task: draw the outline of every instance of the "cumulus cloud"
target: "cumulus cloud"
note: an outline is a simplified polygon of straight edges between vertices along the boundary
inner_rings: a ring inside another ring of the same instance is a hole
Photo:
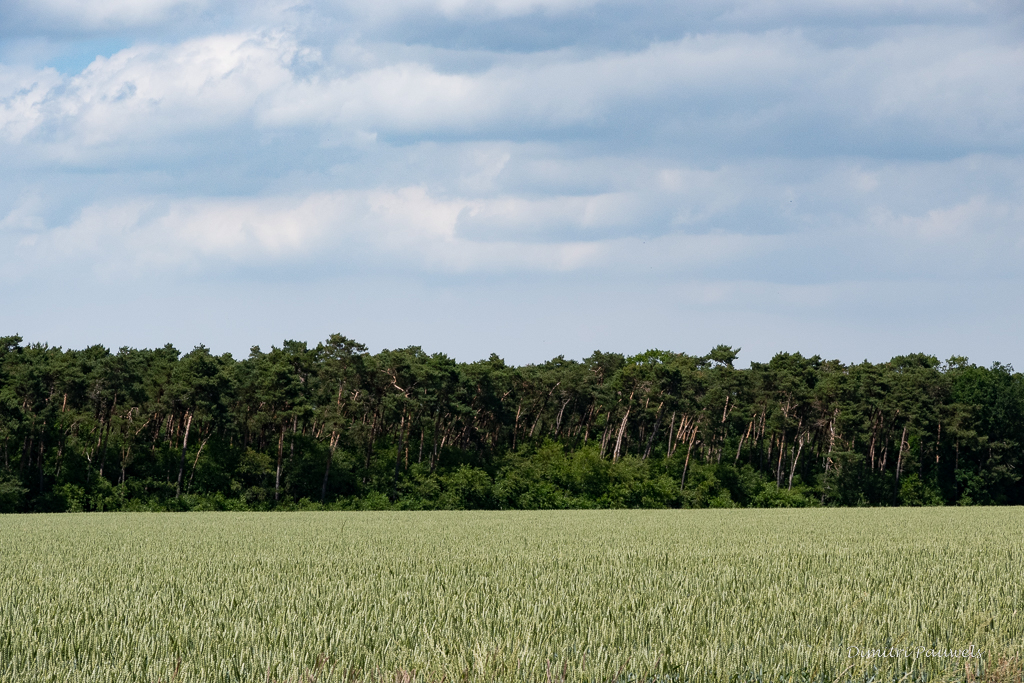
[[[8,141],[18,143],[35,130],[44,141],[62,142],[82,148],[128,140],[132,141],[193,133],[197,130],[227,126],[251,112],[260,97],[292,80],[291,63],[310,54],[278,34],[222,35],[187,41],[170,47],[146,45],[124,49],[109,57],[99,57],[78,76],[58,79],[51,69],[10,79],[4,101],[5,129]]]
[[[198,0],[18,2],[0,7],[1,34],[71,44],[82,36],[120,37],[121,42],[83,68],[61,70],[0,55],[0,167],[10,182],[0,196],[0,273],[8,285],[30,289],[48,269],[106,281],[193,278],[250,270],[301,280],[351,271],[385,279],[394,273],[455,288],[497,274],[525,287],[536,278],[573,278],[582,291],[618,277],[623,292],[658,287],[668,305],[707,307],[751,297],[794,316],[818,314],[846,295],[855,309],[880,291],[871,282],[904,282],[920,306],[924,282],[944,272],[966,284],[997,275],[1017,283],[1024,212],[1024,52],[1011,30],[1013,9],[1003,2],[840,0],[706,0],[690,3],[571,0],[398,0],[386,3]]]
[[[0,76],[0,129],[7,141],[17,143],[34,133],[37,140],[59,144],[68,155],[100,145],[185,136],[212,129],[278,130],[330,127],[341,140],[373,139],[373,135],[445,137],[511,136],[517,140],[564,130],[598,139],[630,139],[643,146],[693,143],[709,153],[734,153],[737,144],[829,153],[893,146],[918,149],[926,154],[975,149],[1017,149],[1024,141],[1024,53],[1016,44],[988,44],[983,34],[952,35],[945,29],[887,39],[859,48],[825,49],[796,32],[695,36],[634,51],[584,55],[561,51],[504,60],[483,71],[449,71],[427,62],[403,60],[372,65],[330,63],[318,50],[302,46],[294,36],[277,32],[216,35],[169,46],[139,45],[97,59],[76,77],[60,77],[52,71],[9,70]]]
[[[461,217],[479,212],[501,212],[502,201],[448,200],[431,197],[422,186],[394,190],[340,191],[297,197],[171,201],[144,198],[117,204],[87,206],[71,224],[42,232],[22,229],[20,238],[9,254],[21,262],[90,260],[98,271],[137,276],[151,269],[221,267],[225,264],[309,261],[357,269],[388,262],[416,270],[447,272],[471,272],[513,270],[571,270],[590,265],[608,252],[606,243],[582,240],[538,243],[511,238],[485,240],[469,239],[459,234]],[[0,226],[38,225],[21,206],[1,221]],[[563,215],[577,212],[555,209]],[[8,260],[7,268],[18,268]]]

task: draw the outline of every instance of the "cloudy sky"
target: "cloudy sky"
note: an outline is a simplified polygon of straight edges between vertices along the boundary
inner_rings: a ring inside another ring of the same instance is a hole
[[[338,331],[378,349],[416,344],[470,361],[495,352],[514,363],[539,362],[559,354],[581,359],[596,348],[632,353],[655,347],[702,354],[718,342],[742,347],[741,361],[766,360],[782,349],[858,362],[918,351],[1024,364],[1024,12],[1016,0],[40,0],[4,0],[0,12],[0,332],[61,346],[206,346],[240,355],[291,338],[314,342]]]

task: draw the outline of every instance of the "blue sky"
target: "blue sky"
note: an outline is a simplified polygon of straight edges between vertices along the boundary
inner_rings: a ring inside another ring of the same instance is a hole
[[[634,353],[654,347],[701,354],[719,342],[742,347],[741,362],[766,360],[782,349],[856,362],[918,351],[1023,365],[1024,221],[1024,10],[1010,0],[698,0],[694,2],[561,0],[397,0],[393,2],[247,0],[7,0],[0,13],[0,329],[54,345],[207,346],[239,355],[291,338],[314,342],[338,331],[378,349],[416,344],[469,361],[495,352],[514,363],[540,362],[561,353],[578,359],[597,349]]]

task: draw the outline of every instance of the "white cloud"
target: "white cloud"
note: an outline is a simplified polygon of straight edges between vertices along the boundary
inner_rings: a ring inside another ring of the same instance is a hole
[[[651,145],[655,134],[711,140],[728,147],[730,139],[777,138],[779,143],[805,144],[789,127],[799,122],[815,140],[829,136],[850,147],[901,134],[918,147],[1015,146],[1024,141],[1024,49],[1012,44],[989,44],[984,33],[940,30],[919,31],[858,47],[825,48],[811,43],[799,31],[695,36],[642,49],[589,55],[566,51],[501,57],[486,71],[442,70],[426,61],[378,57],[376,66],[357,56],[352,64],[332,62],[284,32],[217,35],[170,45],[138,45],[95,60],[79,75],[68,79],[51,71],[3,70],[0,74],[0,135],[12,144],[28,139],[56,145],[48,154],[75,161],[96,145],[121,145],[123,155],[132,156],[131,145],[143,141],[170,140],[215,130],[258,136],[259,131],[320,130],[329,125],[334,140],[374,139],[377,133],[434,137],[529,136],[572,130],[605,137],[639,136]]]
[[[0,139],[17,143],[33,130],[45,121],[44,102],[61,83],[61,76],[53,69],[32,70],[25,68],[11,68],[0,65]]]
[[[745,36],[733,35],[656,44],[642,51],[583,56],[568,52],[556,52],[523,59],[512,58],[482,73],[452,73],[440,71],[428,64],[404,62],[367,69],[343,78],[316,78],[294,82],[280,91],[262,116],[263,123],[281,126],[317,122],[414,132],[468,130],[497,126],[554,129],[583,124],[601,124],[613,107],[640,106],[664,111],[664,100],[732,97],[737,87],[764,94],[782,81],[789,80],[815,62],[808,46],[798,35]]]
[[[480,201],[436,199],[419,186],[393,190],[341,191],[297,197],[175,201],[140,199],[115,204],[87,206],[71,224],[25,238],[8,256],[25,263],[54,258],[68,262],[93,262],[99,271],[137,277],[150,269],[217,268],[224,264],[290,263],[302,260],[360,267],[387,262],[420,271],[471,272],[502,270],[570,270],[590,265],[607,250],[607,244],[582,240],[538,243],[514,238],[481,241],[463,238],[456,232],[460,216],[466,210],[502,211],[502,199],[494,207]],[[31,213],[20,207],[0,224],[30,221]]]
[[[82,146],[90,146],[125,139],[154,138],[163,135],[229,126],[251,111],[261,95],[280,87],[291,79],[290,63],[303,54],[293,43],[277,34],[216,36],[187,42],[172,47],[142,46],[122,50],[109,58],[100,57],[79,75],[71,78],[61,92],[44,106],[53,121],[64,123],[63,137]]]
[[[690,37],[633,51],[583,55],[568,51],[504,57],[486,71],[443,70],[427,62],[402,60],[374,65],[332,63],[288,34],[271,32],[208,36],[169,46],[139,45],[96,60],[79,75],[66,79],[49,70],[0,72],[0,132],[13,144],[31,137],[59,147],[51,153],[74,160],[93,146],[120,145],[129,156],[134,142],[174,139],[213,130],[253,134],[252,126],[266,131],[332,128],[334,140],[372,139],[376,133],[424,136],[529,136],[553,131],[584,130],[593,136],[629,136],[634,126],[642,139],[675,127],[685,138],[706,129],[705,140],[793,135],[786,127],[799,120],[816,139],[830,134],[848,146],[870,142],[877,128],[890,136],[904,132],[917,146],[1020,145],[1024,133],[1024,50],[1009,44],[987,44],[985,34],[938,30],[921,32],[856,48],[823,49],[794,31]]]
[[[1019,228],[1024,222],[1024,204],[1019,197],[1015,203],[983,196],[974,196],[965,201],[934,208],[919,214],[893,214],[884,210],[875,215],[875,233],[883,244],[896,255],[909,256],[912,261],[901,266],[913,272],[928,272],[993,276],[1017,274],[1024,252],[1024,235]]]
[[[913,292],[903,307],[925,305],[929,282],[946,277],[945,291],[982,292],[975,283],[998,275],[1019,291],[1024,211],[1024,52],[998,21],[1004,1],[710,0],[686,4],[592,0],[398,0],[394,2],[178,0],[48,1],[0,6],[0,22],[50,39],[48,21],[69,35],[144,36],[113,55],[88,43],[71,48],[105,56],[69,72],[0,64],[0,166],[8,183],[0,193],[0,278],[29,292],[50,273],[84,282],[171,283],[206,279],[237,283],[238,272],[269,274],[293,284],[329,273],[357,271],[378,284],[393,277],[467,291],[496,272],[509,284],[504,296],[557,277],[572,281],[579,298],[600,287],[617,302],[657,300],[625,326],[636,341],[654,312],[669,332],[711,325],[767,325],[776,311],[804,335],[823,312],[834,326],[850,308],[876,328],[874,300],[890,292]],[[886,320],[904,320],[894,303]]]

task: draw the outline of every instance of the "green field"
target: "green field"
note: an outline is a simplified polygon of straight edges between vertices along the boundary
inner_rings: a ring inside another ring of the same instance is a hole
[[[892,680],[1011,680],[1024,638],[1024,508],[932,509],[361,513],[127,513],[0,517],[0,681],[573,681]],[[959,650],[973,646],[983,658],[936,657],[918,648]],[[857,657],[855,649],[893,647],[908,651],[894,658]]]

